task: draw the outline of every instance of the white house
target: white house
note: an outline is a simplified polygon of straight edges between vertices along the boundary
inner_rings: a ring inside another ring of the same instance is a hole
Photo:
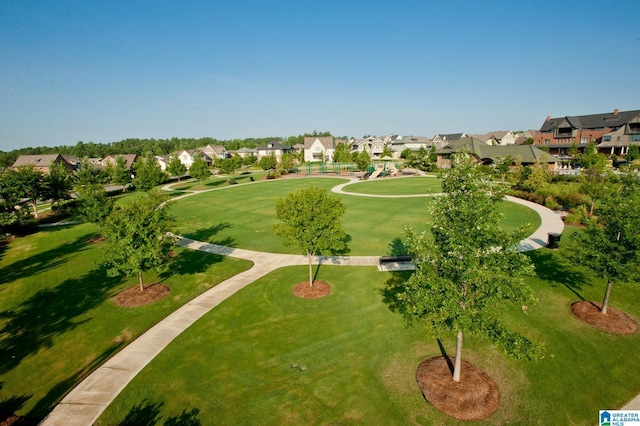
[[[351,144],[351,151],[355,151],[360,152],[366,151],[371,158],[380,158],[386,144],[382,139],[375,137],[369,137],[356,141]]]
[[[304,161],[309,162],[316,162],[318,161],[329,162],[333,161],[333,156],[335,152],[335,147],[336,145],[333,136],[312,136],[304,138]]]
[[[209,166],[211,165],[212,161],[211,157],[210,157],[199,150],[195,149],[196,150],[185,150],[179,151],[176,155],[179,159],[182,164],[189,169],[193,163],[195,159],[199,156]]]

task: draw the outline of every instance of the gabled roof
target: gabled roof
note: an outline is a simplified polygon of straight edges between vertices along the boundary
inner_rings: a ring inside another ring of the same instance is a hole
[[[333,136],[306,136],[304,139],[304,149],[309,149],[317,141],[326,149],[335,149],[335,141]]]
[[[460,139],[466,135],[463,133],[455,133],[453,134],[436,134],[433,139],[439,138],[440,139],[444,141],[455,141]]]
[[[137,154],[111,154],[101,158],[100,163],[104,166],[106,166],[106,162],[110,162],[115,164],[117,157],[122,157],[125,161],[125,167],[128,169],[132,169],[135,162],[137,158]]]
[[[392,145],[397,145],[410,143],[414,143],[431,144],[432,140],[429,138],[424,136],[420,136],[406,135],[391,142]]]
[[[239,149],[238,148],[237,153],[244,153],[251,154],[256,152],[256,150],[254,149],[249,148],[245,147],[243,147]]]
[[[39,155],[20,155],[16,160],[12,166],[14,169],[21,166],[32,165],[37,168],[48,168],[53,161],[57,161],[61,160],[65,162],[67,161],[59,154],[43,154]]]
[[[553,118],[548,117],[540,128],[540,132],[550,132],[559,127],[563,127],[567,124],[572,127],[578,129],[617,128],[624,125],[636,117],[640,116],[640,110],[624,111],[619,111],[615,111],[610,113],[595,114],[578,116],[569,116]]]
[[[495,162],[496,158],[510,156],[520,158],[521,162],[526,164],[538,161],[543,161],[546,157],[546,162],[552,163],[557,161],[556,156],[551,155],[532,145],[490,146],[478,139],[471,137],[464,137],[436,151],[437,154],[448,154],[465,151],[473,154],[481,160],[491,160]]]

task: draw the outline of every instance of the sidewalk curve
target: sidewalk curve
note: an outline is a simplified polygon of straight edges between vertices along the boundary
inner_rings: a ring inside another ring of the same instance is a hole
[[[195,250],[249,260],[254,263],[252,268],[222,282],[194,299],[172,313],[128,345],[88,376],[66,395],[45,419],[40,424],[44,426],[91,426],[112,401],[145,366],[175,338],[205,314],[235,293],[273,270],[286,266],[307,265],[307,257],[300,255],[267,253],[216,245],[180,237],[176,245]],[[509,196],[508,200],[525,205],[536,211],[541,217],[541,226],[530,236],[519,244],[519,251],[529,251],[546,246],[547,233],[554,232],[561,233],[564,225],[560,217],[545,207]],[[378,266],[379,256],[334,256],[332,257],[315,257],[313,263],[327,263],[344,266]],[[338,185],[336,192],[340,192],[344,185]],[[189,193],[186,197],[197,193]],[[640,402],[640,396],[635,401]]]

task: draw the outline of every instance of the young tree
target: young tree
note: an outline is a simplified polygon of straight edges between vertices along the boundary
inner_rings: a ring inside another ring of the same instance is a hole
[[[77,187],[78,213],[81,218],[86,221],[97,224],[99,228],[99,233],[102,234],[102,226],[113,209],[114,204],[114,200],[108,197],[106,192],[103,186],[99,184],[94,184]]]
[[[168,255],[174,245],[175,239],[168,235],[173,225],[173,218],[169,216],[168,211],[169,205],[163,197],[156,195],[149,195],[141,197],[129,204],[116,207],[106,220],[104,234],[107,244],[105,250],[105,265],[109,268],[107,273],[111,276],[138,274],[140,290],[144,291],[142,273],[150,269],[154,269],[159,272],[166,270],[170,259]]]
[[[178,157],[172,156],[170,161],[167,167],[167,171],[173,176],[177,176],[180,183],[180,177],[186,174],[187,170],[186,166],[182,163]]]
[[[49,173],[44,179],[45,183],[45,198],[51,199],[59,206],[61,201],[69,198],[69,194],[72,188],[72,177],[69,171],[60,163],[55,161],[50,164]]]
[[[336,145],[336,147],[333,156],[333,160],[336,162],[347,163],[351,162],[352,159],[349,147],[349,145],[344,143],[340,143]]]
[[[268,171],[275,170],[277,166],[277,161],[274,155],[268,155],[270,156],[265,156],[260,159],[259,164],[259,165],[263,170]]]
[[[364,171],[371,165],[371,159],[367,151],[363,149],[363,151],[359,153],[357,158],[356,160],[356,164],[359,170]]]
[[[406,232],[407,245],[418,269],[404,284],[397,298],[403,314],[410,324],[423,319],[431,335],[437,337],[443,332],[452,331],[458,333],[453,381],[460,382],[463,333],[482,336],[499,346],[513,357],[534,359],[541,354],[536,344],[507,327],[503,319],[505,309],[512,303],[524,308],[535,301],[532,289],[525,284],[523,277],[533,273],[533,267],[528,257],[517,252],[517,244],[525,235],[524,228],[508,234],[499,227],[500,215],[496,210],[497,204],[503,199],[506,187],[497,186],[484,176],[480,168],[473,165],[467,155],[455,154],[453,160],[453,167],[444,175],[443,184],[444,196],[437,198],[430,213],[435,222],[431,229],[432,238],[424,233],[415,234],[409,227]]]
[[[382,158],[387,157],[392,158],[392,154],[387,145],[385,145],[381,154],[381,156]]]
[[[200,187],[203,188],[203,182],[211,176],[211,172],[208,167],[205,161],[198,155],[194,160],[192,164],[189,169],[190,176],[194,178],[200,182]]]
[[[629,146],[628,151],[625,157],[626,160],[632,162],[640,158],[640,146],[637,144],[633,144]]]
[[[570,260],[587,268],[598,277],[606,279],[607,283],[601,310],[601,314],[606,314],[613,282],[622,282],[636,280],[640,277],[640,225],[640,183],[637,177],[632,175],[623,176],[623,182],[601,199],[601,203],[595,209],[596,216],[590,218],[585,229],[572,234],[568,240],[565,253]]]
[[[295,165],[295,158],[294,154],[284,153],[281,158],[280,169],[284,171],[284,173],[288,173],[288,172],[293,170]]]
[[[76,186],[81,186],[97,184],[104,184],[108,182],[108,176],[101,170],[97,167],[91,164],[88,158],[86,157],[81,160],[80,168],[76,172],[75,178],[76,182]]]
[[[30,165],[20,166],[13,172],[12,185],[14,185],[13,190],[18,198],[26,198],[33,205],[33,214],[35,218],[38,218],[38,209],[37,211],[38,200],[46,194],[46,188],[44,175],[39,171],[35,169],[33,165],[29,164]]]
[[[347,237],[342,227],[342,220],[346,207],[339,198],[331,195],[325,190],[315,187],[308,187],[291,192],[284,198],[279,198],[276,202],[276,214],[278,222],[273,225],[275,232],[284,239],[284,244],[288,246],[297,246],[307,255],[309,264],[309,284],[313,286],[312,260],[314,255],[328,255],[340,253],[346,251],[346,241]]]
[[[124,157],[117,155],[115,163],[111,171],[111,182],[116,185],[123,185],[123,191],[126,190],[126,185],[131,182],[131,173],[128,169],[126,165],[126,161]]]
[[[136,174],[133,183],[136,188],[142,191],[147,192],[164,182],[166,175],[162,170],[155,158],[153,153],[149,152],[145,157],[138,159],[135,166]]]

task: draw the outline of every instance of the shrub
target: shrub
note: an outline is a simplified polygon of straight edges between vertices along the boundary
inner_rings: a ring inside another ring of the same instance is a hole
[[[585,205],[581,205],[569,211],[571,212],[564,218],[565,223],[578,224],[585,224],[589,216],[588,210]]]

